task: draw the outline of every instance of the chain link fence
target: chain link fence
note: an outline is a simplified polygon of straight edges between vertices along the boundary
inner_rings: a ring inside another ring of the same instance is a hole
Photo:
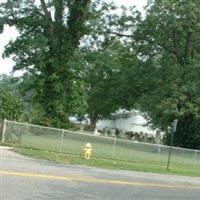
[[[114,137],[96,136],[92,134],[87,134],[80,132],[66,130],[46,127],[35,125],[23,123],[16,122],[5,120],[4,125],[3,140],[7,143],[13,143],[19,145],[23,147],[35,148],[71,154],[82,155],[84,145],[88,142],[92,144],[93,152],[93,157],[98,158],[118,160],[130,162],[143,162],[149,164],[161,165],[166,166],[168,158],[169,152],[170,147],[163,145],[145,143],[135,142],[131,140],[126,140],[118,139]],[[171,164],[182,165],[190,167],[196,167],[200,166],[200,151],[173,147],[172,151]]]

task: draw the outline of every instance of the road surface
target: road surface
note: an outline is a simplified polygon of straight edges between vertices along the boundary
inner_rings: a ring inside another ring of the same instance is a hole
[[[89,167],[69,165],[57,164],[51,162],[33,159],[25,157],[0,147],[1,172],[0,193],[0,199],[3,200],[134,200],[200,200],[200,178],[194,178],[178,176],[161,175],[159,174],[122,171],[107,170]]]

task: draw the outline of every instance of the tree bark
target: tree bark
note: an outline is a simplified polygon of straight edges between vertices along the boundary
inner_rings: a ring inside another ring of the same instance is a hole
[[[192,57],[192,32],[190,31],[188,31],[186,41],[186,54],[185,52],[186,55],[185,56],[187,61],[189,61]]]
[[[177,32],[176,28],[173,28],[172,33],[172,38],[175,51],[175,55],[179,64],[182,65],[184,64],[184,61],[182,56],[181,55],[180,47],[179,47],[178,43],[178,39]]]
[[[94,131],[96,127],[96,124],[98,119],[98,115],[99,114],[95,113],[91,115],[90,116],[90,127],[91,131]]]

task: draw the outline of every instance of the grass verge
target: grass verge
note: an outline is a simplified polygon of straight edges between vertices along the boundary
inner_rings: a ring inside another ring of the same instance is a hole
[[[190,166],[190,168],[180,165],[171,165],[171,166],[170,170],[166,170],[166,165],[153,164],[143,162],[139,162],[135,161],[134,162],[119,160],[107,159],[103,158],[93,157],[89,160],[85,160],[82,155],[74,154],[61,153],[57,152],[28,148],[13,148],[13,151],[29,157],[40,159],[51,161],[58,163],[71,164],[78,165],[91,166],[101,168],[120,170],[140,171],[145,172],[168,174],[178,175],[191,176],[200,177],[200,173],[199,168]]]

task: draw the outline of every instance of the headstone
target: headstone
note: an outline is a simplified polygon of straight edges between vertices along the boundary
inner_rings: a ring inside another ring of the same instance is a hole
[[[155,138],[155,142],[156,144],[160,144],[161,142],[161,134],[159,130],[157,130],[156,133]]]
[[[94,131],[94,135],[99,136],[101,134],[99,133],[97,128],[95,128]]]

